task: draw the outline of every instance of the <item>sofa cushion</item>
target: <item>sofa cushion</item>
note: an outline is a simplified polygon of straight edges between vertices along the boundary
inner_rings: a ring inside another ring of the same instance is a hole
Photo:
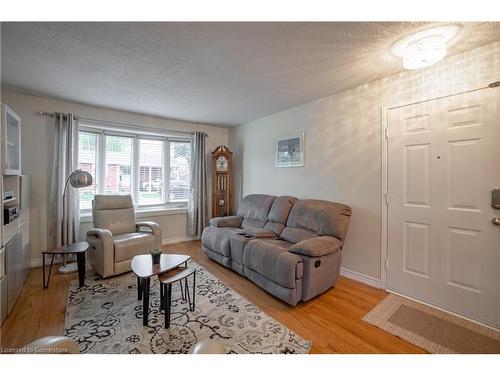
[[[130,195],[95,195],[93,202],[93,219],[94,227],[107,229],[112,232],[113,235],[125,233],[136,232],[136,224],[133,203],[132,199]]]
[[[239,207],[237,215],[244,218],[241,224],[241,228],[256,227],[263,228],[267,221],[268,215],[272,204],[276,197],[270,195],[258,194],[253,194],[245,197],[242,201]]]
[[[281,233],[280,238],[284,240],[293,244],[306,240],[316,237],[318,237],[319,236],[315,233],[305,229],[289,227],[285,227]]]
[[[245,247],[243,255],[243,262],[244,266],[260,274],[270,280],[287,288],[295,288],[296,283],[296,279],[301,279],[303,275],[302,257],[291,253],[287,250],[293,245],[288,242],[280,240],[255,239],[248,242]]]
[[[228,228],[230,227],[219,228],[212,226],[205,228],[202,234],[202,244],[208,249],[214,252],[222,255],[227,257],[230,256],[230,244],[229,240],[232,235],[243,232],[242,230],[237,228]]]
[[[297,200],[297,198],[289,196],[280,196],[275,199],[270,209],[268,216],[268,220],[266,224],[265,223],[265,228],[271,230],[275,233],[279,235],[285,227],[286,222],[291,209],[293,205]]]
[[[136,255],[149,253],[150,251],[154,249],[157,243],[156,238],[153,234],[144,232],[136,232],[134,233],[128,233],[115,235],[113,236],[114,254],[114,258],[115,262],[121,262],[132,259]]]
[[[350,207],[343,204],[320,200],[306,199],[302,200],[297,200],[294,204],[290,212],[287,223],[288,227],[305,230],[300,234],[307,236],[306,232],[310,232],[319,235],[329,235],[335,237],[343,242],[347,232],[351,211]],[[287,227],[281,235],[282,238],[290,237],[290,233],[285,234],[286,237],[282,237]],[[299,232],[295,232],[296,239],[299,236]]]

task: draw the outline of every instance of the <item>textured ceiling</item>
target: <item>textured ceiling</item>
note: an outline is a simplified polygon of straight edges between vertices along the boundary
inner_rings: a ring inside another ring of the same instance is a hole
[[[367,83],[401,71],[401,62],[390,54],[390,46],[403,36],[443,23],[388,23],[362,22],[340,23],[121,23],[106,22],[102,23],[2,23],[1,38],[2,84],[8,88],[23,92],[45,95],[89,104],[170,118],[228,126],[253,120],[322,97]],[[500,23],[458,23],[461,27],[460,33],[449,48],[450,55],[489,43],[500,39]]]

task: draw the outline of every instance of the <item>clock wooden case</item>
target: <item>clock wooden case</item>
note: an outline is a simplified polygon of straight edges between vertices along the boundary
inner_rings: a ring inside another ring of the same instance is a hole
[[[212,217],[230,216],[231,212],[232,190],[232,157],[233,153],[224,145],[219,145],[212,153]]]

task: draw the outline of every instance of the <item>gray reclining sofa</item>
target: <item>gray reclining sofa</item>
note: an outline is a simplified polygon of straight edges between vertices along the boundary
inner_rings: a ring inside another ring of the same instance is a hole
[[[348,228],[351,211],[350,207],[342,204],[327,201],[307,199],[301,200],[288,196],[277,197],[268,195],[256,194],[246,196],[241,203],[236,216],[219,217],[210,220],[210,225],[202,232],[202,250],[208,257],[246,277],[273,295],[292,305],[296,305],[300,301],[306,301],[324,292],[335,284],[339,275],[341,260],[341,250]]]

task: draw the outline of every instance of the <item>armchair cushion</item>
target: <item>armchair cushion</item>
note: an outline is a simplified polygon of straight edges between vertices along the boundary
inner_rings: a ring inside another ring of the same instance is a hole
[[[290,247],[289,252],[300,255],[303,255],[311,257],[318,257],[337,252],[341,249],[341,241],[333,237],[329,236],[322,236],[308,239],[301,241]]]
[[[124,233],[136,232],[135,214],[132,199],[130,195],[96,195],[93,202],[93,219],[95,227],[108,229],[113,235]]]
[[[210,221],[210,225],[221,228],[226,227],[239,228],[243,219],[239,216],[227,216],[225,217],[216,217],[211,219]]]
[[[114,252],[114,258],[115,262],[121,262],[131,260],[135,255],[146,254],[156,247],[156,238],[152,233],[138,232],[126,233],[113,236]]]

